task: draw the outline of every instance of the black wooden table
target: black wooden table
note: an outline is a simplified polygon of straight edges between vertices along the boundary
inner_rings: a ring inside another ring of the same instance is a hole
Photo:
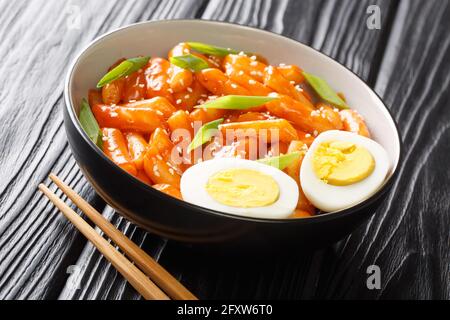
[[[52,1],[44,0],[0,1],[0,299],[140,299],[138,295],[114,269],[35,188],[41,182],[49,183],[46,175],[54,171],[129,236],[154,256],[173,274],[202,299],[265,298],[309,299],[313,298],[376,299],[450,299],[450,165],[450,1],[444,0],[289,0],[171,0],[133,1],[93,0]],[[69,62],[82,47],[99,35],[112,29],[138,21],[189,18],[223,20],[274,31],[311,45],[346,65],[369,83],[383,98],[398,121],[405,147],[405,157],[400,169],[401,173],[388,200],[368,222],[338,244],[312,253],[295,252],[288,258],[268,259],[263,263],[211,260],[208,256],[142,231],[119,216],[98,197],[79,171],[68,147],[62,122],[63,82]],[[378,265],[381,272],[381,290],[369,290],[366,285],[367,267]],[[381,23],[377,29],[377,13],[381,13]]]

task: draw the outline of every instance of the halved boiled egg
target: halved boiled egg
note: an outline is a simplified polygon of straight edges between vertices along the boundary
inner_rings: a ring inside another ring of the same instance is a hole
[[[328,131],[319,135],[309,149],[303,161],[300,172],[301,185],[306,197],[317,208],[326,212],[339,211],[353,206],[367,199],[378,191],[385,180],[390,168],[389,156],[382,146],[372,140],[353,133],[342,131]]]
[[[182,176],[180,187],[183,199],[187,202],[214,210],[232,214],[250,217],[281,219],[289,217],[295,209],[298,201],[299,191],[295,180],[283,172],[273,167],[253,161],[234,158],[220,158],[199,163],[187,170]]]

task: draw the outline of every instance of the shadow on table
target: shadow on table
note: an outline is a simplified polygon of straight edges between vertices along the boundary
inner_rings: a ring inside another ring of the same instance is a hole
[[[297,247],[274,248],[252,252],[243,252],[238,250],[234,252],[230,248],[189,246],[169,241],[158,261],[200,298],[217,299],[266,299],[289,298],[310,299],[315,297],[318,279],[326,258],[327,262],[337,260],[336,248],[332,247],[315,250]]]

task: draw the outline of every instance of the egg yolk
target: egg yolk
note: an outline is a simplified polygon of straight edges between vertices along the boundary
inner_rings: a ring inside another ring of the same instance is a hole
[[[206,186],[206,190],[211,197],[216,201],[224,205],[241,208],[251,208],[270,206],[278,200],[280,192],[277,182],[270,176],[254,170],[244,169],[238,169],[234,168],[218,172],[209,178]]]
[[[326,183],[338,186],[345,186],[357,183],[365,179],[372,174],[375,168],[375,161],[371,153],[365,148],[349,142],[341,141],[328,141],[320,144],[315,151],[313,157],[313,169],[317,177]]]

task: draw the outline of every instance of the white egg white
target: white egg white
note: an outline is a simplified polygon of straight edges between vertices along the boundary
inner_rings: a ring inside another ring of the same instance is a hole
[[[376,142],[370,139],[350,132],[333,130],[322,133],[315,140],[308,151],[303,161],[300,172],[300,179],[302,188],[305,195],[312,204],[317,208],[325,212],[331,212],[338,211],[349,208],[358,204],[369,198],[377,192],[383,184],[390,169],[390,161],[387,153],[383,147]],[[365,179],[357,183],[346,186],[334,186],[326,183],[317,177],[313,170],[313,166],[312,162],[314,153],[320,144],[329,141],[343,141],[350,142],[365,148],[371,153],[375,161],[375,168],[372,174]]]
[[[253,161],[234,158],[220,158],[202,162],[190,168],[182,175],[180,187],[182,195],[184,200],[193,204],[221,212],[248,217],[274,219],[283,219],[289,217],[296,208],[299,196],[299,192],[297,184],[291,177],[282,171],[270,166]],[[276,181],[279,187],[280,193],[278,200],[271,205],[263,207],[249,208],[240,208],[224,205],[218,202],[209,195],[205,188],[210,177],[219,172],[225,170],[234,168],[254,170],[270,176]]]

